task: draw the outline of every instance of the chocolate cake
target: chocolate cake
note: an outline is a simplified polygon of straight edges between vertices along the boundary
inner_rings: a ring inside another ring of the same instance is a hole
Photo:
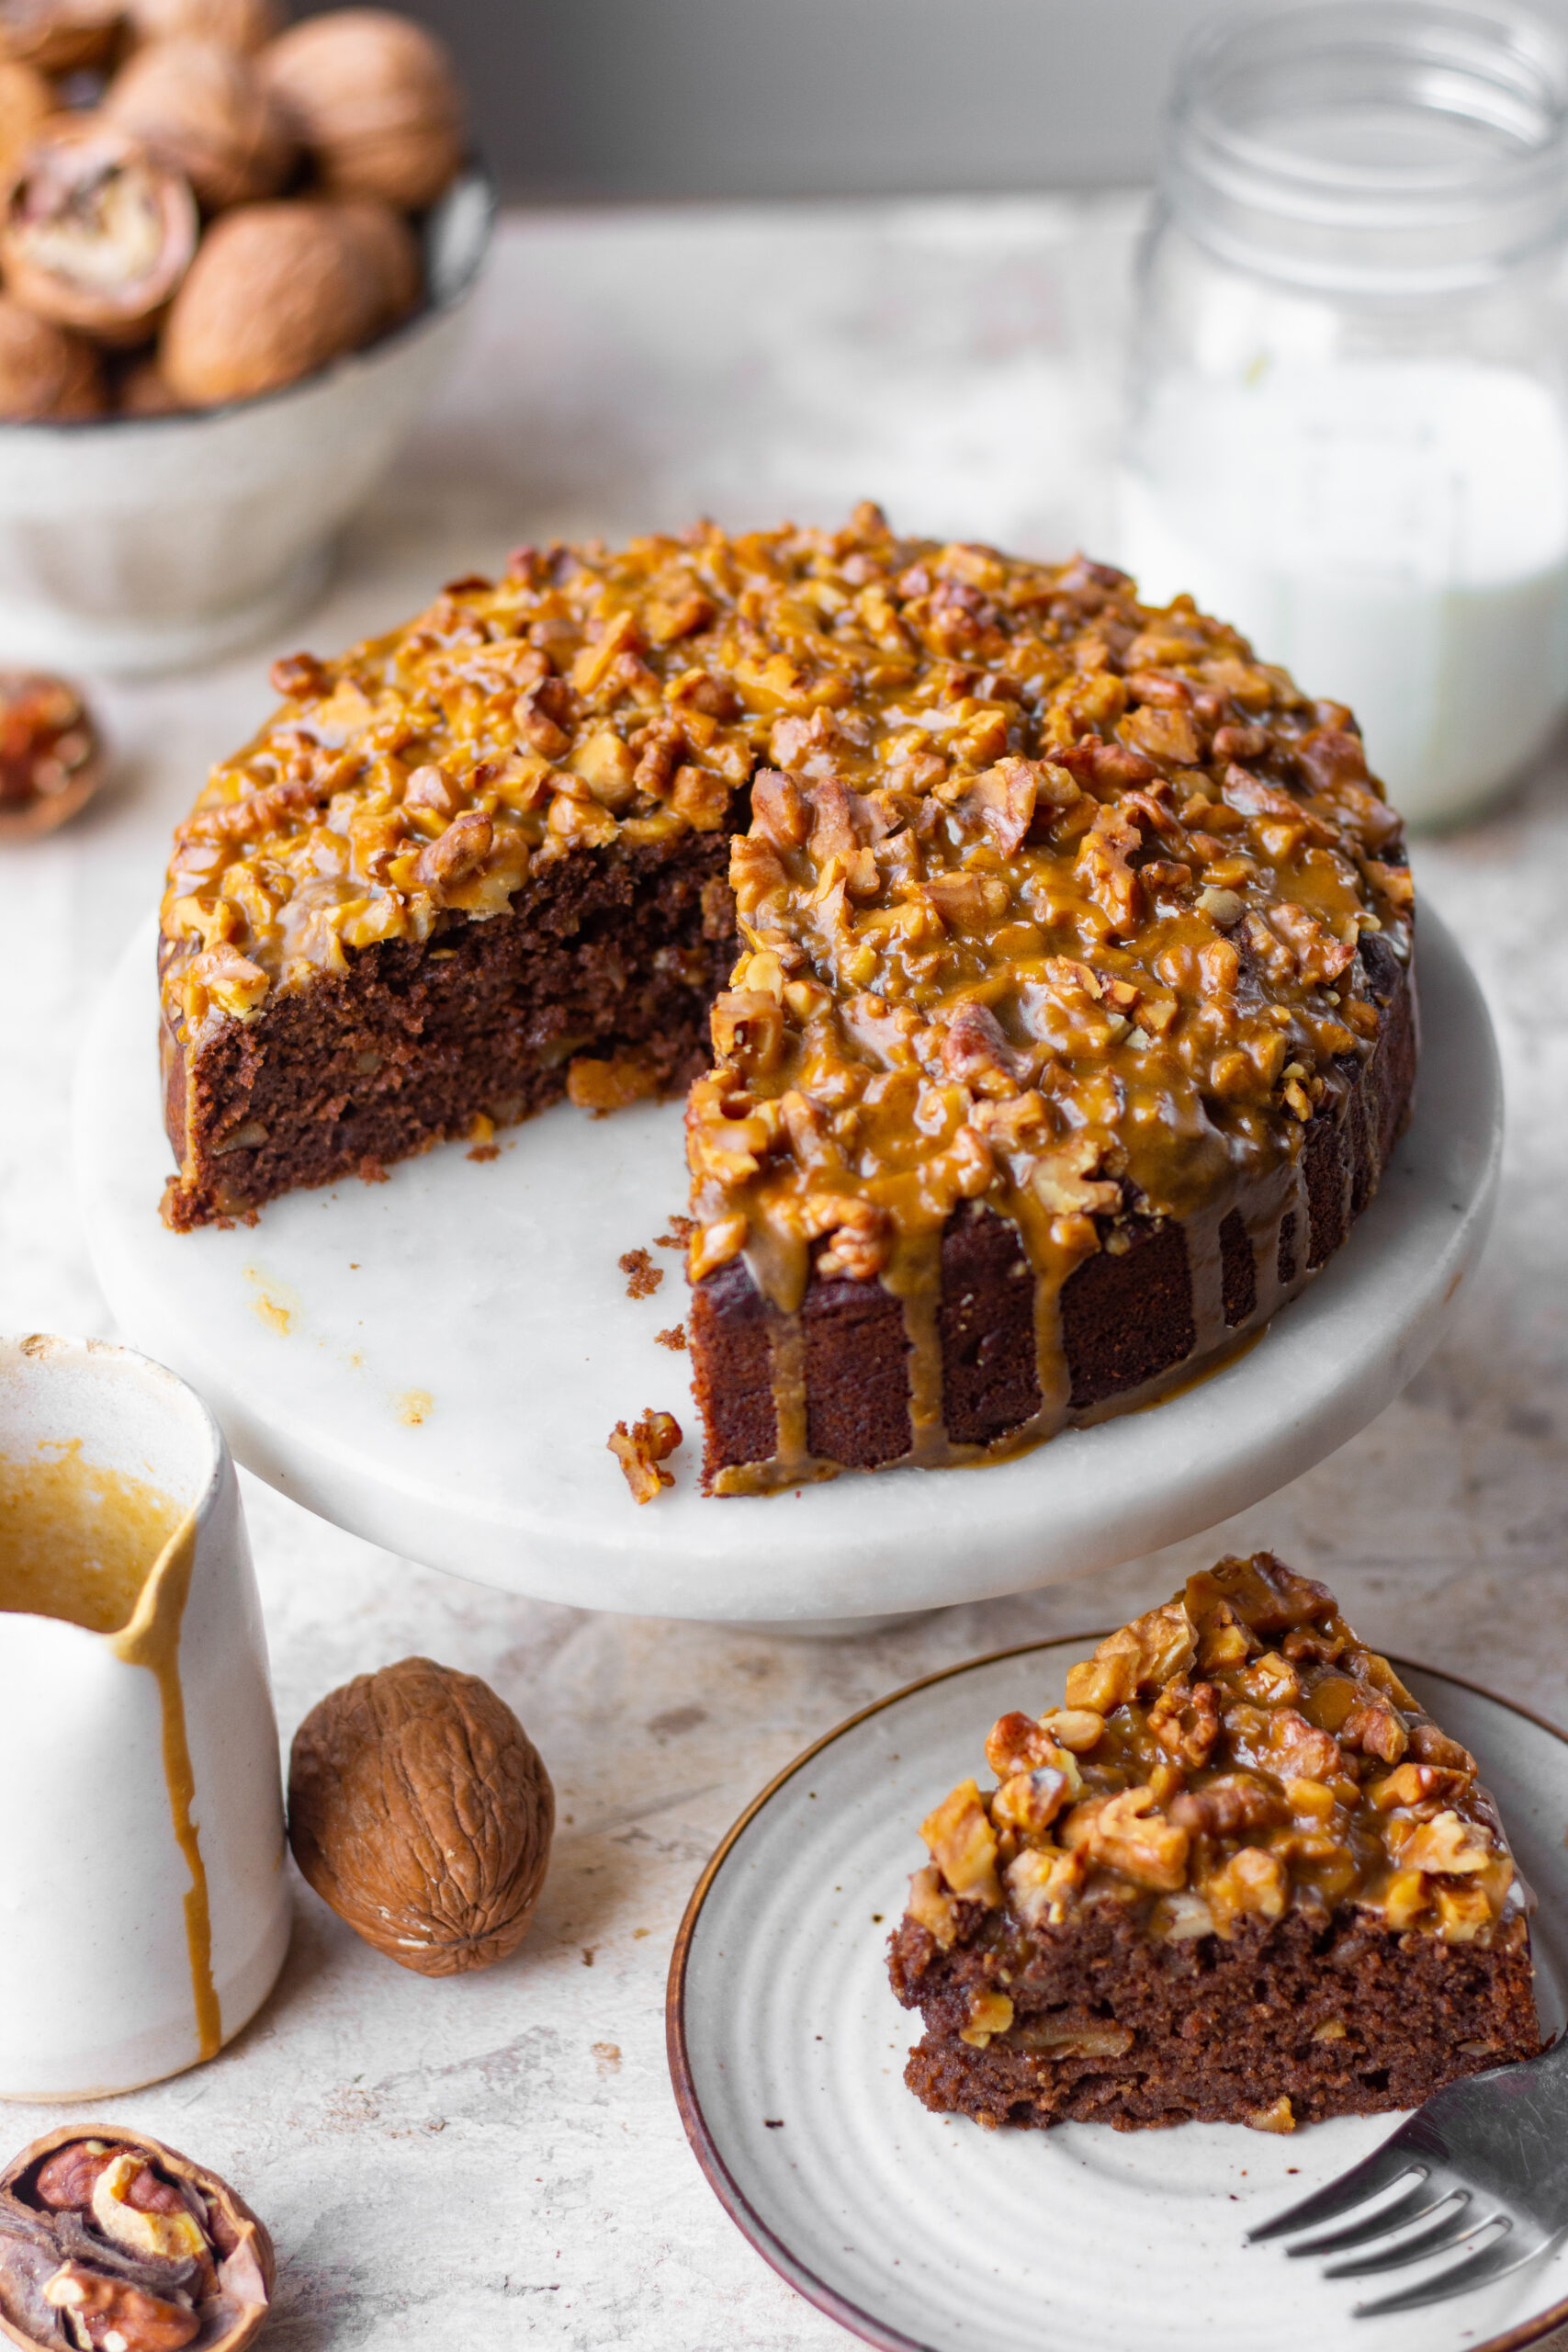
[[[420,619],[331,663],[301,654],[274,672],[285,705],[247,750],[217,769],[177,839],[161,923],[166,1124],[179,1165],[164,1204],[175,1228],[251,1214],[289,1187],[366,1174],[445,1137],[479,1138],[562,1095],[597,1111],[690,1079],[692,1353],[710,1490],[750,1492],[852,1467],[981,1461],[1156,1396],[1254,1334],[1332,1254],[1373,1192],[1407,1113],[1416,1059],[1411,888],[1399,833],[1345,707],[1310,699],[1188,599],[1155,610],[1106,566],[1032,564],[980,547],[899,539],[869,506],[842,531],[719,532],[518,554],[502,579],[454,582]]]
[[[1280,2131],[1327,2117],[1417,2106],[1445,2083],[1538,2050],[1525,1892],[1472,1757],[1430,1721],[1386,1660],[1359,1644],[1326,1589],[1264,1553],[1192,1577],[1178,1598],[1113,1634],[1067,1676],[1064,1707],[1003,1715],[985,1744],[995,1788],[966,1780],[921,1825],[932,1860],[913,1877],[908,1909],[890,1941],[892,1987],[926,2026],[904,2077],[928,2109],[968,2115],[988,2128],[1085,2120],[1131,2129],[1199,2119]]]

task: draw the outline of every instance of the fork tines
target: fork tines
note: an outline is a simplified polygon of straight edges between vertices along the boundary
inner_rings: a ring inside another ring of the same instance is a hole
[[[1515,2217],[1476,2193],[1441,2164],[1398,2143],[1394,2139],[1337,2180],[1248,2233],[1248,2243],[1261,2243],[1306,2232],[1319,2233],[1284,2249],[1291,2258],[1325,2255],[1368,2245],[1371,2251],[1326,2267],[1324,2276],[1333,2278],[1376,2276],[1447,2252],[1467,2257],[1390,2296],[1354,2306],[1359,2318],[1415,2310],[1496,2280],[1547,2250],[1547,2233],[1519,2224]],[[1339,2228],[1323,2229],[1407,2182],[1404,2192]],[[1412,2225],[1424,2220],[1432,2225],[1409,2235]]]

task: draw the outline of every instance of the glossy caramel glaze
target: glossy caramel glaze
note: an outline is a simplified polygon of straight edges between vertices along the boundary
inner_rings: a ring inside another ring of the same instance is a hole
[[[1321,1923],[1348,1905],[1380,1926],[1464,1944],[1523,1939],[1527,1905],[1502,1829],[1470,1754],[1432,1723],[1387,1661],[1358,1640],[1326,1589],[1263,1552],[1193,1576],[1174,1600],[1114,1633],[1066,1677],[1066,1704],[1037,1718],[1012,1713],[993,1725],[985,1751],[998,1785],[960,1784],[921,1826],[933,1860],[912,1880],[908,1918],[947,1951],[981,1912],[1005,1916],[1004,1931],[1028,1936],[1100,1900],[1116,1903],[1158,1939],[1233,1938],[1247,1918],[1271,1923],[1297,1912]],[[1010,2020],[976,2019],[972,2039],[1005,2030]]]

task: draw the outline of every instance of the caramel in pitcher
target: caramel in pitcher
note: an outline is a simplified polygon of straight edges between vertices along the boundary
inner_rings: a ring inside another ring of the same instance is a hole
[[[150,1485],[82,1459],[80,1441],[45,1442],[27,1457],[0,1455],[0,1612],[28,1613],[64,1620],[98,1634],[114,1634],[129,1624],[152,1566],[186,1515],[184,1506]]]

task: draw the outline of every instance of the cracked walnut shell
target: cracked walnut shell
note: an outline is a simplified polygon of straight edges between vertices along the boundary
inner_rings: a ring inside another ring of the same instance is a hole
[[[0,2174],[0,2337],[30,2352],[65,2352],[65,2346],[102,2346],[105,2352],[174,2352],[198,2341],[203,2352],[243,2352],[268,2316],[275,2278],[275,2254],[267,2231],[247,2204],[220,2177],[153,2138],[116,2126],[79,2123],[54,2130],[24,2149]]]
[[[130,345],[143,340],[184,277],[197,244],[198,221],[191,189],[183,175],[158,164],[135,138],[101,114],[57,117],[37,136],[6,194],[0,229],[0,261],[8,292],[28,310],[63,327],[84,331],[110,345]]]
[[[487,1966],[512,1951],[526,1932],[547,1871],[554,1819],[554,1792],[546,1767],[511,1709],[481,1680],[417,1657],[343,1685],[318,1704],[296,1733],[290,1758],[288,1826],[293,1853],[304,1876],[327,1904],[377,1950],[414,1972],[442,1977]]]

